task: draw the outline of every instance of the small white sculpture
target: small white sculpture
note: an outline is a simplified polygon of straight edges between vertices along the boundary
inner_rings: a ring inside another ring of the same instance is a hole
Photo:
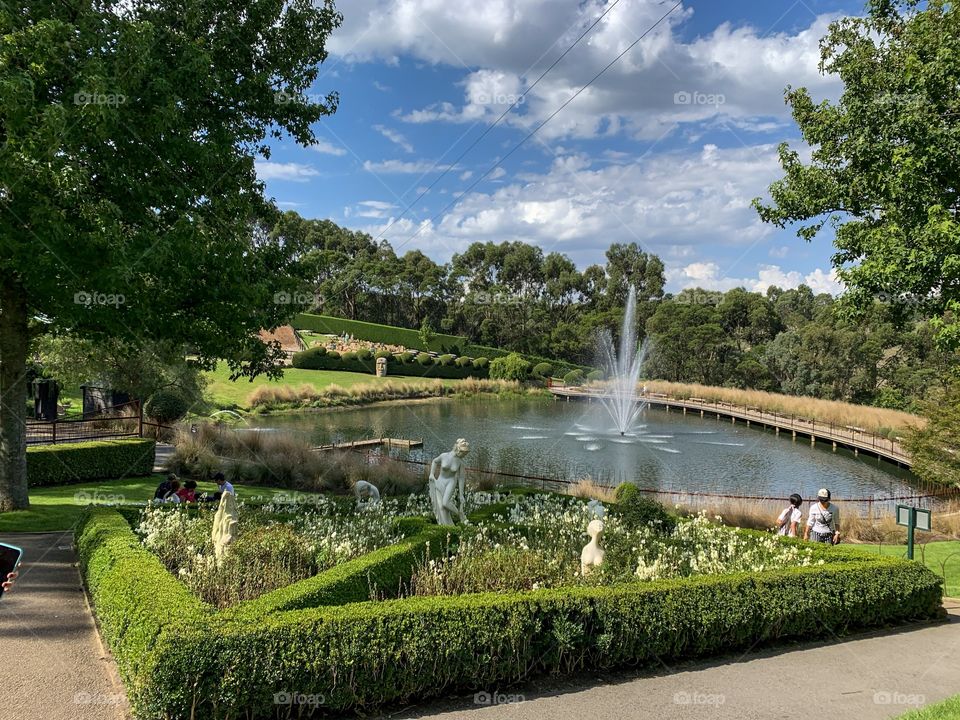
[[[470,447],[467,440],[461,438],[456,441],[453,449],[436,457],[432,462],[429,477],[428,491],[436,520],[441,525],[454,525],[453,516],[457,516],[464,525],[468,522],[463,511],[466,468],[463,458],[469,453]],[[454,500],[454,490],[459,490],[459,507]]]
[[[600,541],[604,528],[603,520],[595,519],[588,524],[587,533],[590,537],[590,541],[583,549],[581,555],[581,573],[585,576],[591,572],[592,568],[601,566],[604,560],[605,552],[600,545]]]
[[[586,504],[595,517],[601,520],[603,520],[605,516],[605,508],[603,504],[598,499],[592,499]]]
[[[236,539],[238,520],[239,516],[237,507],[236,496],[230,492],[224,492],[221,496],[219,505],[214,518],[212,533],[212,538],[214,546],[215,556],[219,561],[225,554],[228,546]]]
[[[378,488],[370,482],[359,480],[354,484],[354,490],[357,500],[357,508],[371,507],[380,503],[380,494]]]

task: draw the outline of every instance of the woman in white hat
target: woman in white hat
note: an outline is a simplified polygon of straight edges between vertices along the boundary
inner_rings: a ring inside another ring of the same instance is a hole
[[[830,502],[831,496],[829,490],[824,488],[819,490],[817,496],[819,501],[811,507],[805,531],[804,539],[824,543],[838,544],[840,539],[840,510]]]

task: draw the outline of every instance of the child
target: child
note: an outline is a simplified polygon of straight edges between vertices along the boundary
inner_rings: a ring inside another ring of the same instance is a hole
[[[802,503],[802,497],[795,493],[790,496],[789,500],[790,504],[779,515],[777,521],[777,534],[782,536],[797,537],[800,524],[802,520],[802,511],[799,509]]]

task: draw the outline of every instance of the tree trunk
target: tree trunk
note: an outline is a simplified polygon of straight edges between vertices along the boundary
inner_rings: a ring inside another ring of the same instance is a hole
[[[29,340],[28,329],[28,314],[25,297],[15,280],[9,276],[0,280],[0,512],[29,507],[26,467],[26,400],[27,396],[26,367]]]

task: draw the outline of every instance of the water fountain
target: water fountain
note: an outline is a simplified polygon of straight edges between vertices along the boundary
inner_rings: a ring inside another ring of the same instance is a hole
[[[636,327],[636,289],[631,286],[629,294],[620,335],[619,352],[608,329],[600,333],[598,345],[601,361],[608,378],[602,402],[614,423],[616,429],[622,437],[629,431],[643,406],[638,397],[637,388],[640,374],[647,355],[647,339],[638,347]]]

